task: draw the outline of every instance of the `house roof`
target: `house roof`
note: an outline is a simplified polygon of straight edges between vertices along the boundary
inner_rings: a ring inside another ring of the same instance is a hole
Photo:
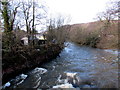
[[[43,37],[43,35],[39,36],[35,36],[34,39],[35,40],[45,40],[47,39]],[[28,40],[28,37],[24,37],[20,40]],[[32,38],[33,37],[30,37],[30,41]]]
[[[24,37],[20,40],[28,40],[28,37]]]

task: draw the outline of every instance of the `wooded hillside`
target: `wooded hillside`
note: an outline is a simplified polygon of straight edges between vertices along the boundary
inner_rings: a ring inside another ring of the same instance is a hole
[[[105,21],[99,21],[86,23],[78,24],[71,25],[71,28],[69,34],[69,39],[74,42],[78,43],[82,45],[89,45],[93,47],[102,48],[118,48],[118,22],[120,21],[116,20],[112,20],[107,26],[105,23]]]

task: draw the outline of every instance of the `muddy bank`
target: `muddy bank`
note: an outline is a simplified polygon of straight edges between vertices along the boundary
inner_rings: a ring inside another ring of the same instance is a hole
[[[51,45],[47,46],[36,47],[35,49],[31,49],[27,47],[24,48],[26,49],[18,49],[17,51],[15,50],[14,52],[14,50],[7,52],[9,51],[3,51],[2,64],[2,84],[6,83],[8,81],[12,78],[13,78],[17,75],[21,73],[23,73],[42,64],[51,60],[54,58],[56,58],[58,56],[62,49],[63,48],[58,45],[54,44]]]

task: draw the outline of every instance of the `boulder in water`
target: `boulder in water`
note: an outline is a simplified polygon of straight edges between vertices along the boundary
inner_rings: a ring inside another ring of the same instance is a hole
[[[65,73],[67,77],[68,83],[70,83],[76,86],[79,86],[80,82],[81,82],[81,80],[77,73],[67,72],[65,72]]]

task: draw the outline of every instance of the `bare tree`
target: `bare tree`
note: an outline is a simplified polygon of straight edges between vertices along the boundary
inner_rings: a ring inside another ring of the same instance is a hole
[[[102,35],[106,36],[107,30],[109,30],[111,24],[114,24],[114,20],[117,20],[118,19],[120,10],[119,9],[119,1],[117,0],[116,1],[110,2],[108,2],[108,6],[105,8],[108,8],[104,11],[97,14],[97,19],[102,22],[103,22],[103,26],[101,28],[101,35]],[[104,33],[103,34],[103,32],[104,32]],[[106,32],[106,33],[105,34],[105,32]]]
[[[110,21],[117,19],[118,19],[118,15],[120,11],[119,8],[119,1],[118,0],[116,1],[107,3],[110,5],[106,7],[108,8],[104,11],[97,14],[97,19],[101,20],[100,21],[105,23],[106,24],[110,23]]]
[[[18,4],[13,8],[11,5],[12,2],[8,0],[4,0],[6,1],[0,1],[0,5],[2,6],[0,9],[0,10],[4,24],[4,30],[5,38],[4,42],[6,42],[4,44],[6,48],[11,48],[12,45],[14,40],[14,34],[13,36],[12,32],[14,28],[14,24],[16,17],[18,7],[19,9],[20,3]]]
[[[65,20],[66,22],[67,18],[64,18],[64,17],[60,15],[61,16],[59,16],[56,18],[51,19],[50,18],[48,27],[47,40],[50,42],[55,42],[53,43],[63,44],[66,40],[69,33],[67,32],[71,29],[70,28],[68,25],[64,25],[66,24]]]
[[[32,7],[32,3],[30,2],[26,3],[28,2],[22,2],[22,8],[24,16],[26,27],[27,32],[28,36],[27,34],[28,39],[28,43],[30,43],[30,28],[31,30],[30,25],[32,21],[32,19],[30,19],[30,8]],[[28,3],[29,3],[29,4],[28,5]]]
[[[36,31],[35,27],[38,25],[42,24],[42,22],[40,20],[44,18],[45,18],[46,14],[44,13],[42,16],[41,12],[35,12],[38,10],[43,9],[43,5],[39,6],[35,1],[35,0],[32,1],[28,0],[26,2],[22,2],[22,9],[24,16],[25,23],[27,32],[28,33],[27,38],[28,36],[28,42],[30,45],[34,45],[35,42],[34,41],[35,29]],[[31,37],[31,41],[30,39]]]

